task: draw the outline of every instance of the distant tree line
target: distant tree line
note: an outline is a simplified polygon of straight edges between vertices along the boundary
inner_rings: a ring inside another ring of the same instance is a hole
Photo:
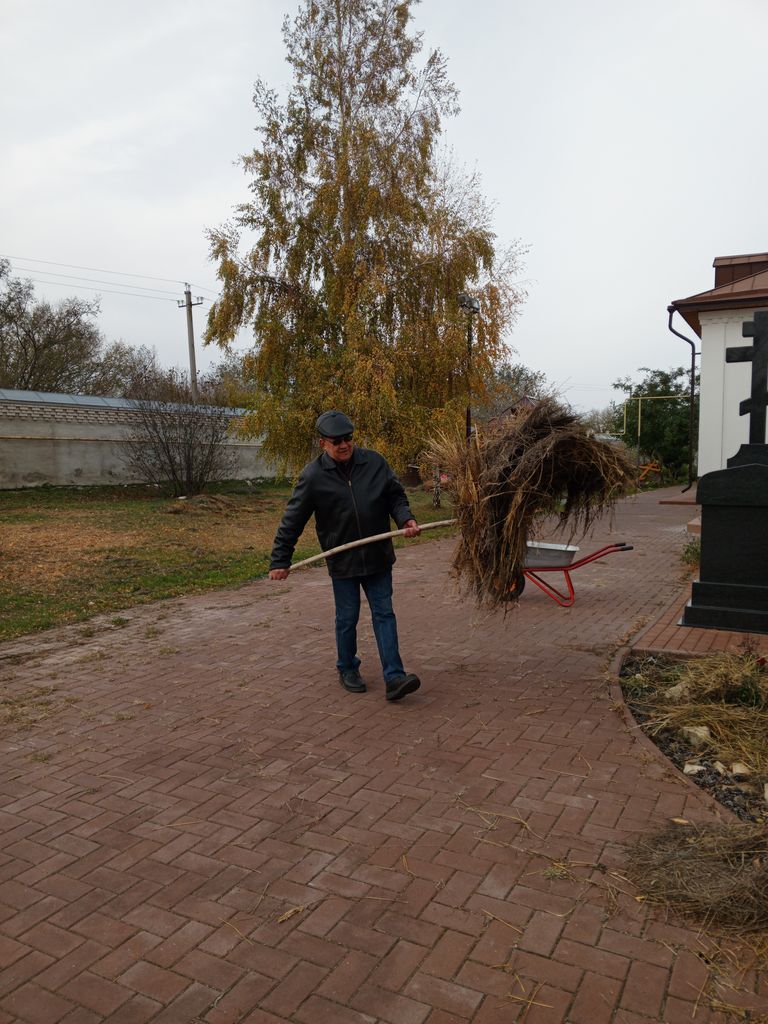
[[[162,367],[153,348],[132,345],[122,340],[107,343],[97,324],[100,309],[99,300],[89,301],[70,296],[55,303],[37,299],[32,281],[12,276],[10,262],[0,258],[0,388],[127,398],[157,397],[164,392],[171,398],[178,395],[184,375],[182,371]],[[246,393],[242,372],[242,358],[234,353],[224,353],[217,365],[199,382],[201,404],[229,404]]]
[[[54,303],[36,298],[33,282],[11,276],[9,261],[0,259],[0,387],[11,389],[116,396],[127,395],[142,377],[159,369],[154,351],[146,347],[134,347],[122,341],[106,342],[96,323],[100,302],[69,297]]]
[[[644,376],[637,382],[626,376],[614,382],[613,388],[625,394],[624,400],[610,403],[606,408],[586,413],[582,418],[593,430],[620,438],[628,447],[636,450],[641,461],[659,461],[669,479],[683,478],[688,469],[690,426],[690,370],[684,367],[671,368],[666,370],[643,367],[639,370]],[[695,381],[694,422],[694,457],[698,428],[699,374]]]

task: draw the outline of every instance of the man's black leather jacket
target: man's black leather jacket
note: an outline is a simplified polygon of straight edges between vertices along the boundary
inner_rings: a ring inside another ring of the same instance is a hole
[[[309,518],[315,514],[317,536],[323,551],[350,541],[390,531],[390,515],[400,529],[413,516],[404,490],[383,456],[372,450],[355,447],[351,459],[351,471],[348,478],[333,459],[325,452],[303,469],[277,531],[272,551],[270,569],[289,567],[296,544]],[[374,574],[384,571],[394,563],[395,557],[392,541],[388,539],[349,550],[327,559],[328,572],[338,578]]]

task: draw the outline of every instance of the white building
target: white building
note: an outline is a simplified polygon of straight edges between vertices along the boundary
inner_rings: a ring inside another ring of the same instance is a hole
[[[714,260],[715,288],[672,302],[671,307],[678,311],[701,340],[701,373],[698,451],[698,475],[726,468],[728,459],[737,453],[741,445],[749,442],[749,416],[740,416],[739,405],[751,392],[751,362],[726,363],[726,348],[750,346],[751,342],[742,335],[742,323],[752,320],[756,309],[768,309],[768,253],[720,257]]]

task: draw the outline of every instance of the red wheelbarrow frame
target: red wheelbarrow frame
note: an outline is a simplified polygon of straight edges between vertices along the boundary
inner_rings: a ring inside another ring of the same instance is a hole
[[[523,574],[526,578],[537,585],[545,594],[562,607],[571,607],[575,602],[575,594],[570,573],[574,570],[603,557],[616,552],[634,550],[631,545],[622,542],[608,545],[575,562],[562,566],[556,566],[536,567],[535,571],[531,569],[524,569]],[[567,593],[563,593],[554,586],[539,578],[540,573],[562,572],[567,586]]]

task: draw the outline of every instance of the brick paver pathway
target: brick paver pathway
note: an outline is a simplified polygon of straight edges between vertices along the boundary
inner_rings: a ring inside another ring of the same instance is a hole
[[[687,511],[644,495],[623,503],[613,530],[599,527],[593,546],[621,538],[636,547],[574,572],[577,605],[565,611],[531,586],[508,617],[482,614],[457,599],[447,573],[452,541],[418,543],[401,552],[395,576],[402,650],[424,681],[419,693],[396,705],[385,704],[368,627],[361,643],[371,692],[357,697],[340,690],[333,669],[330,589],[324,569],[307,570],[281,585],[262,580],[244,588],[132,610],[121,628],[109,620],[48,634],[0,648],[11,696],[47,700],[46,717],[28,729],[6,725],[0,748],[0,1024],[185,1023],[438,1024],[709,1022],[739,1019],[711,1009],[713,995],[730,1004],[768,1008],[768,995],[751,974],[732,976],[700,957],[701,934],[638,901],[621,872],[626,842],[675,815],[706,822],[719,812],[711,802],[636,736],[610,687],[615,652],[668,605],[681,587],[680,553]]]

